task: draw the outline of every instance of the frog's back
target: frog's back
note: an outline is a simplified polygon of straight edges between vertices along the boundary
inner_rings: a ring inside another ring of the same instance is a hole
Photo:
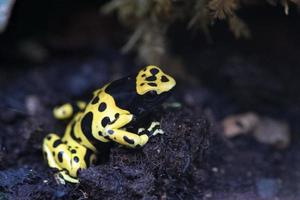
[[[96,152],[99,142],[110,142],[109,137],[105,133],[105,127],[109,124],[113,124],[118,119],[120,115],[125,114],[129,114],[129,112],[118,107],[114,99],[110,94],[106,93],[105,88],[109,85],[105,85],[102,89],[95,91],[92,100],[88,104],[83,112],[79,112],[69,124],[66,129],[65,135],[63,139],[64,141],[68,141],[72,140],[77,142],[82,145]]]

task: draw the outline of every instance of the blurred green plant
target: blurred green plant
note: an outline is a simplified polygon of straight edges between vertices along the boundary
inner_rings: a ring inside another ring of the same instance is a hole
[[[179,0],[111,0],[101,8],[101,11],[106,14],[114,12],[116,13],[119,20],[122,24],[131,28],[133,32],[127,43],[123,47],[122,51],[127,52],[132,50],[136,50],[141,61],[148,63],[161,64],[162,55],[167,55],[167,44],[166,33],[169,27],[173,22],[178,21],[187,22],[187,28],[192,29],[200,28],[208,38],[210,37],[209,30],[209,26],[213,25],[218,20],[226,21],[230,30],[236,38],[242,38],[247,39],[251,37],[251,32],[247,25],[236,13],[237,10],[244,6],[260,3],[267,3],[271,5],[276,5],[280,4],[283,6],[285,14],[288,14],[289,10],[289,4],[292,3],[300,5],[300,0],[266,0],[264,1],[256,0]]]

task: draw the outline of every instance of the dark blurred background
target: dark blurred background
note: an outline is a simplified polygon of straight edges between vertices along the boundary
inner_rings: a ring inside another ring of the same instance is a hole
[[[62,58],[85,58],[100,55],[105,55],[111,58],[121,53],[132,62],[132,67],[147,64],[159,64],[174,71],[173,73],[188,83],[196,81],[218,93],[223,94],[240,105],[242,109],[274,114],[280,117],[287,117],[291,120],[298,118],[299,108],[298,104],[300,96],[298,87],[299,83],[299,37],[298,9],[294,2],[289,2],[289,9],[288,16],[284,11],[285,7],[279,2],[255,2],[241,1],[235,13],[247,27],[247,37],[238,38],[230,26],[228,20],[210,20],[205,29],[190,28],[189,23],[192,16],[187,16],[186,7],[193,6],[181,1],[171,1],[171,5],[161,3],[160,7],[167,6],[173,8],[171,17],[155,14],[156,19],[162,18],[163,23],[156,24],[151,22],[146,28],[145,35],[150,32],[149,41],[136,42],[130,50],[120,53],[124,46],[142,22],[147,20],[147,16],[152,16],[149,11],[139,15],[128,9],[127,18],[121,16],[122,9],[104,15],[101,9],[111,1],[45,1],[27,0],[25,1],[16,1],[11,13],[11,17],[5,30],[0,34],[0,66],[5,69],[47,66],[43,64]],[[160,33],[150,33],[158,26],[167,29]],[[141,0],[140,8],[151,9],[147,7]],[[152,44],[157,50],[152,50],[148,43]]]

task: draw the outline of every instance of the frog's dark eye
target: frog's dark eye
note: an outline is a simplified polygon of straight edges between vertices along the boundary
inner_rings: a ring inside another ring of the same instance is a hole
[[[156,97],[157,95],[156,91],[152,90],[151,90],[145,94],[146,98],[146,99],[150,100]]]
[[[151,89],[148,93],[148,95],[154,97],[152,96],[156,96],[156,91],[152,90]]]

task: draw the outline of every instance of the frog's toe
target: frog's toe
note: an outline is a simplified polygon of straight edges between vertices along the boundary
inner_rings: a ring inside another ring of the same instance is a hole
[[[145,132],[145,128],[139,128],[138,131],[139,136],[140,134]]]
[[[164,134],[164,131],[161,129],[156,129],[153,133],[152,135],[155,136],[158,134]]]
[[[154,136],[158,134],[164,134],[164,132],[161,128],[160,126],[160,122],[154,121],[156,122],[152,122],[150,126],[147,130],[151,133],[151,136]]]
[[[69,175],[67,171],[63,170],[64,171],[61,171],[57,173],[54,174],[54,177],[57,183],[60,184],[64,185],[66,182],[67,181],[73,183],[79,183],[79,180],[78,179],[73,177]]]

